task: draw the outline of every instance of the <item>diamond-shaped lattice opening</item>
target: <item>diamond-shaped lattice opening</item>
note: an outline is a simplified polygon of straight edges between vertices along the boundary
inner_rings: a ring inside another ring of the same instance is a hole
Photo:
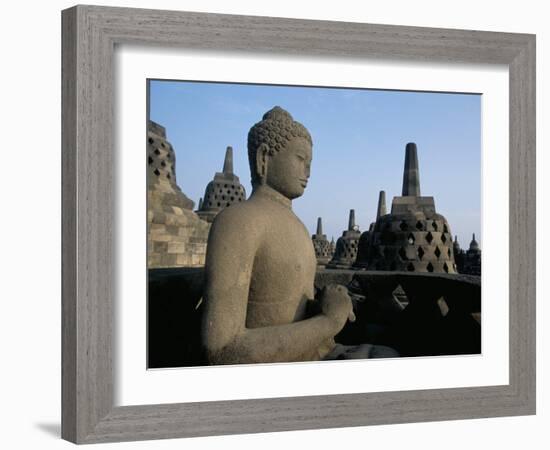
[[[161,142],[161,145],[164,149],[165,147],[165,146],[164,142]]]
[[[403,231],[407,230],[408,228],[407,223],[405,221],[401,221],[400,226],[399,224],[399,228]]]
[[[438,226],[436,222],[437,221],[433,221],[432,224],[433,229],[436,231],[438,230]]]
[[[155,169],[154,172],[155,175],[159,176],[160,175],[160,171],[157,169]]]
[[[161,166],[163,167],[167,166],[166,165],[165,161],[161,161]]]
[[[148,163],[150,166],[153,162],[153,160],[149,155],[148,159]]]
[[[430,263],[428,263],[427,267],[427,271],[429,272],[433,272],[434,270],[434,268],[432,264]]]
[[[448,273],[449,272],[449,268],[447,264],[448,263],[444,263],[443,268],[446,273]]]
[[[415,241],[414,235],[411,233],[410,233],[407,238],[410,245],[414,245]]]
[[[444,244],[447,240],[446,236],[444,235],[446,234],[442,234],[441,239]]]
[[[449,233],[448,228],[446,224],[444,224],[443,228],[443,232],[445,233]]]
[[[447,252],[448,253],[448,257],[450,258],[452,254],[450,247]]]
[[[169,179],[171,179],[171,178],[170,174],[168,174],[165,176]]]
[[[154,143],[154,139],[152,138],[148,138],[148,140],[149,144],[153,144]]]
[[[421,221],[417,221],[416,225],[415,225],[418,230],[422,230],[423,229],[423,225]]]
[[[406,260],[407,258],[406,251],[402,246],[399,251],[398,252],[398,253],[401,258],[401,259]]]
[[[441,254],[441,252],[439,248],[440,247],[436,247],[435,252],[434,250],[434,254],[435,254],[437,258],[439,258]]]
[[[423,249],[421,248],[423,247],[418,247],[418,248],[417,252],[419,259],[422,259],[425,253]]]
[[[430,245],[433,240],[433,234],[432,236],[431,232],[428,232],[426,236],[426,240]]]
[[[157,147],[154,151],[154,152],[156,155],[160,155],[160,151]]]
[[[411,272],[415,271],[414,265],[411,263],[409,263],[407,267],[407,270]]]

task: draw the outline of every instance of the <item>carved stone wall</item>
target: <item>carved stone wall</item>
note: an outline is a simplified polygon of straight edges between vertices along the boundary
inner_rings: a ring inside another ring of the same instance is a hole
[[[194,203],[184,194],[176,183],[175,160],[175,153],[172,146],[166,139],[165,128],[150,120],[147,135],[147,236],[148,268],[179,267],[199,267],[204,265],[206,252],[206,246],[210,225],[198,217],[192,210]]]

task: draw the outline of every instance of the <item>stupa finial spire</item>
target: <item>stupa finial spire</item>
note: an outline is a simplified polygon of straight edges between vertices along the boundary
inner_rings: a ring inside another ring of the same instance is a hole
[[[402,196],[420,196],[420,187],[419,172],[417,152],[417,147],[415,143],[408,143],[406,146],[406,151],[404,168],[403,179]]]
[[[226,150],[225,158],[224,162],[223,171],[224,174],[233,174],[233,148],[229,145]]]
[[[386,200],[385,191],[381,190],[379,193],[379,197],[377,211],[376,219],[387,214],[386,207]]]
[[[316,233],[317,235],[321,235],[323,234],[322,225],[322,218],[320,217],[318,217],[317,222],[317,228]]]
[[[353,209],[351,209],[349,215],[348,231],[349,230],[354,230],[355,228],[355,210]]]

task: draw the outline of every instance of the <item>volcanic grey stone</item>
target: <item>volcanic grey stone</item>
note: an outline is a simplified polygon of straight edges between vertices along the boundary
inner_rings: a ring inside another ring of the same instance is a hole
[[[436,212],[434,198],[430,196],[420,196],[419,174],[417,150],[415,143],[409,143],[406,147],[402,192],[403,196],[393,198],[390,214],[381,215],[382,209],[379,201],[376,223],[367,236],[360,240],[356,267],[372,270],[448,273],[457,273],[457,267],[454,257],[453,244],[450,226],[445,217]]]
[[[322,219],[320,216],[317,221],[317,228],[316,233],[312,236],[312,240],[314,247],[315,253],[317,260],[317,264],[320,266],[325,266],[329,262],[332,257],[332,251],[330,242],[327,239],[326,235],[323,234],[322,225]]]
[[[355,223],[355,211],[352,209],[349,214],[348,225],[348,229],[344,231],[341,237],[337,240],[335,252],[327,267],[333,269],[342,269],[351,268],[355,262],[357,255],[359,241],[361,234],[358,227]]]
[[[276,107],[264,114],[263,119],[252,127],[248,136],[248,149],[253,191],[249,199],[222,210],[214,219],[208,242],[202,338],[208,363],[217,364],[319,360],[329,354],[335,345],[334,337],[353,316],[351,299],[345,287],[333,284],[324,287],[315,299],[314,279],[317,266],[314,249],[308,231],[292,210],[292,200],[303,194],[309,178],[312,155],[312,141],[309,132],[282,108]]]
[[[342,331],[335,336],[335,342],[343,345],[331,352],[335,358],[339,357],[338,351],[345,354],[341,358],[348,358],[352,347],[362,346],[362,352],[365,344],[392,348],[401,356],[449,355],[454,354],[475,354],[481,351],[481,280],[478,276],[425,273],[338,270],[319,269],[315,277],[315,291],[321,293],[326,286],[337,284],[346,286],[352,298],[356,321],[346,323]],[[200,300],[203,293],[204,268],[191,269],[154,269],[149,271],[149,318],[148,323],[149,367],[172,367],[207,364],[206,356],[202,351],[201,321],[203,322],[205,302]],[[442,312],[441,299],[445,301],[446,308]],[[369,357],[377,356],[377,352],[368,352]]]
[[[181,190],[176,181],[176,159],[174,150],[171,144],[167,141],[165,128],[153,121],[149,121],[147,137],[147,222],[148,268],[169,267],[195,267],[204,265],[209,224],[203,221],[192,211],[193,203]]]
[[[201,219],[211,223],[219,212],[228,207],[234,204],[242,202],[246,199],[246,193],[244,188],[240,182],[239,177],[233,173],[233,147],[227,146],[222,172],[217,172],[211,182],[207,185],[203,199],[199,206],[197,213]]]
[[[404,167],[403,180],[402,197],[411,196],[420,197],[420,185],[419,168],[417,152],[417,148],[415,143],[408,143],[406,147],[405,163]]]

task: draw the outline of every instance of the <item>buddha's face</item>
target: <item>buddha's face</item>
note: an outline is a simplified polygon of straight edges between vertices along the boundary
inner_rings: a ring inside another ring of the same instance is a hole
[[[299,137],[293,137],[283,149],[270,156],[266,174],[265,183],[286,197],[292,199],[299,197],[303,194],[309,178],[312,158],[312,148],[310,144],[306,139]]]

